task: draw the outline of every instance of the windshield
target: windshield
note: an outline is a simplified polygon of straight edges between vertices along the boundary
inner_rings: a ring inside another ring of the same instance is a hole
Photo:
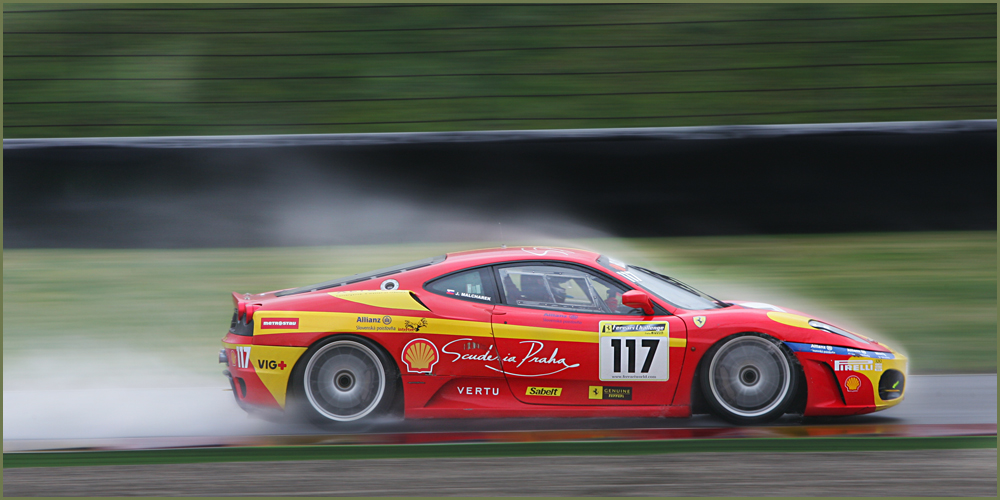
[[[680,281],[670,277],[641,267],[629,265],[602,255],[598,260],[599,264],[613,272],[627,281],[676,307],[691,310],[698,310],[722,308],[729,305],[710,296]]]

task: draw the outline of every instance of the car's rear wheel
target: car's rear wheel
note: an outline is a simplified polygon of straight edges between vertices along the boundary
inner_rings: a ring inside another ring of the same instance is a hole
[[[387,413],[394,399],[398,375],[396,365],[388,360],[381,349],[369,341],[356,337],[336,338],[314,347],[299,375],[301,383],[301,403],[308,419],[316,423],[345,423],[366,420]]]
[[[701,367],[700,380],[705,398],[716,414],[733,423],[744,425],[767,423],[783,415],[795,396],[798,380],[798,367],[794,356],[777,340],[761,334],[749,333],[727,338],[714,346],[706,355],[707,362]]]

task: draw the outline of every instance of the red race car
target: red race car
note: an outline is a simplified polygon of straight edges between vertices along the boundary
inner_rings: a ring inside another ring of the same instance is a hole
[[[250,412],[270,409],[303,414],[315,423],[350,422],[396,412],[408,418],[517,417],[683,417],[708,411],[737,424],[762,424],[789,413],[817,416],[864,414],[899,404],[905,391],[906,358],[885,345],[795,311],[761,303],[720,301],[668,276],[588,251],[543,247],[518,247],[454,253],[308,286],[254,295],[233,294],[235,310],[220,356],[239,406]]]

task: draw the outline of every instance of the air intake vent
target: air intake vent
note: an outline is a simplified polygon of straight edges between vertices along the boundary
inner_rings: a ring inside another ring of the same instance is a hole
[[[879,397],[884,401],[894,400],[902,396],[904,390],[905,376],[898,370],[891,369],[884,372],[881,377],[878,385]]]

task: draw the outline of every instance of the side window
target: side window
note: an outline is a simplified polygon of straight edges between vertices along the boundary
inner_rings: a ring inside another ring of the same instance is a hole
[[[620,299],[623,290],[594,275],[573,268],[535,265],[536,266],[517,266],[500,268],[498,272],[506,301],[510,305],[579,312],[622,314],[641,314],[641,311],[622,306]]]
[[[475,302],[492,304],[497,302],[493,278],[488,268],[481,268],[452,274],[438,279],[427,284],[426,289],[435,293],[446,296]]]
[[[608,309],[614,314],[641,315],[645,313],[640,309],[633,308],[622,305],[621,298],[625,290],[622,289],[601,278],[591,277],[592,284],[597,292],[599,299],[603,300]]]

